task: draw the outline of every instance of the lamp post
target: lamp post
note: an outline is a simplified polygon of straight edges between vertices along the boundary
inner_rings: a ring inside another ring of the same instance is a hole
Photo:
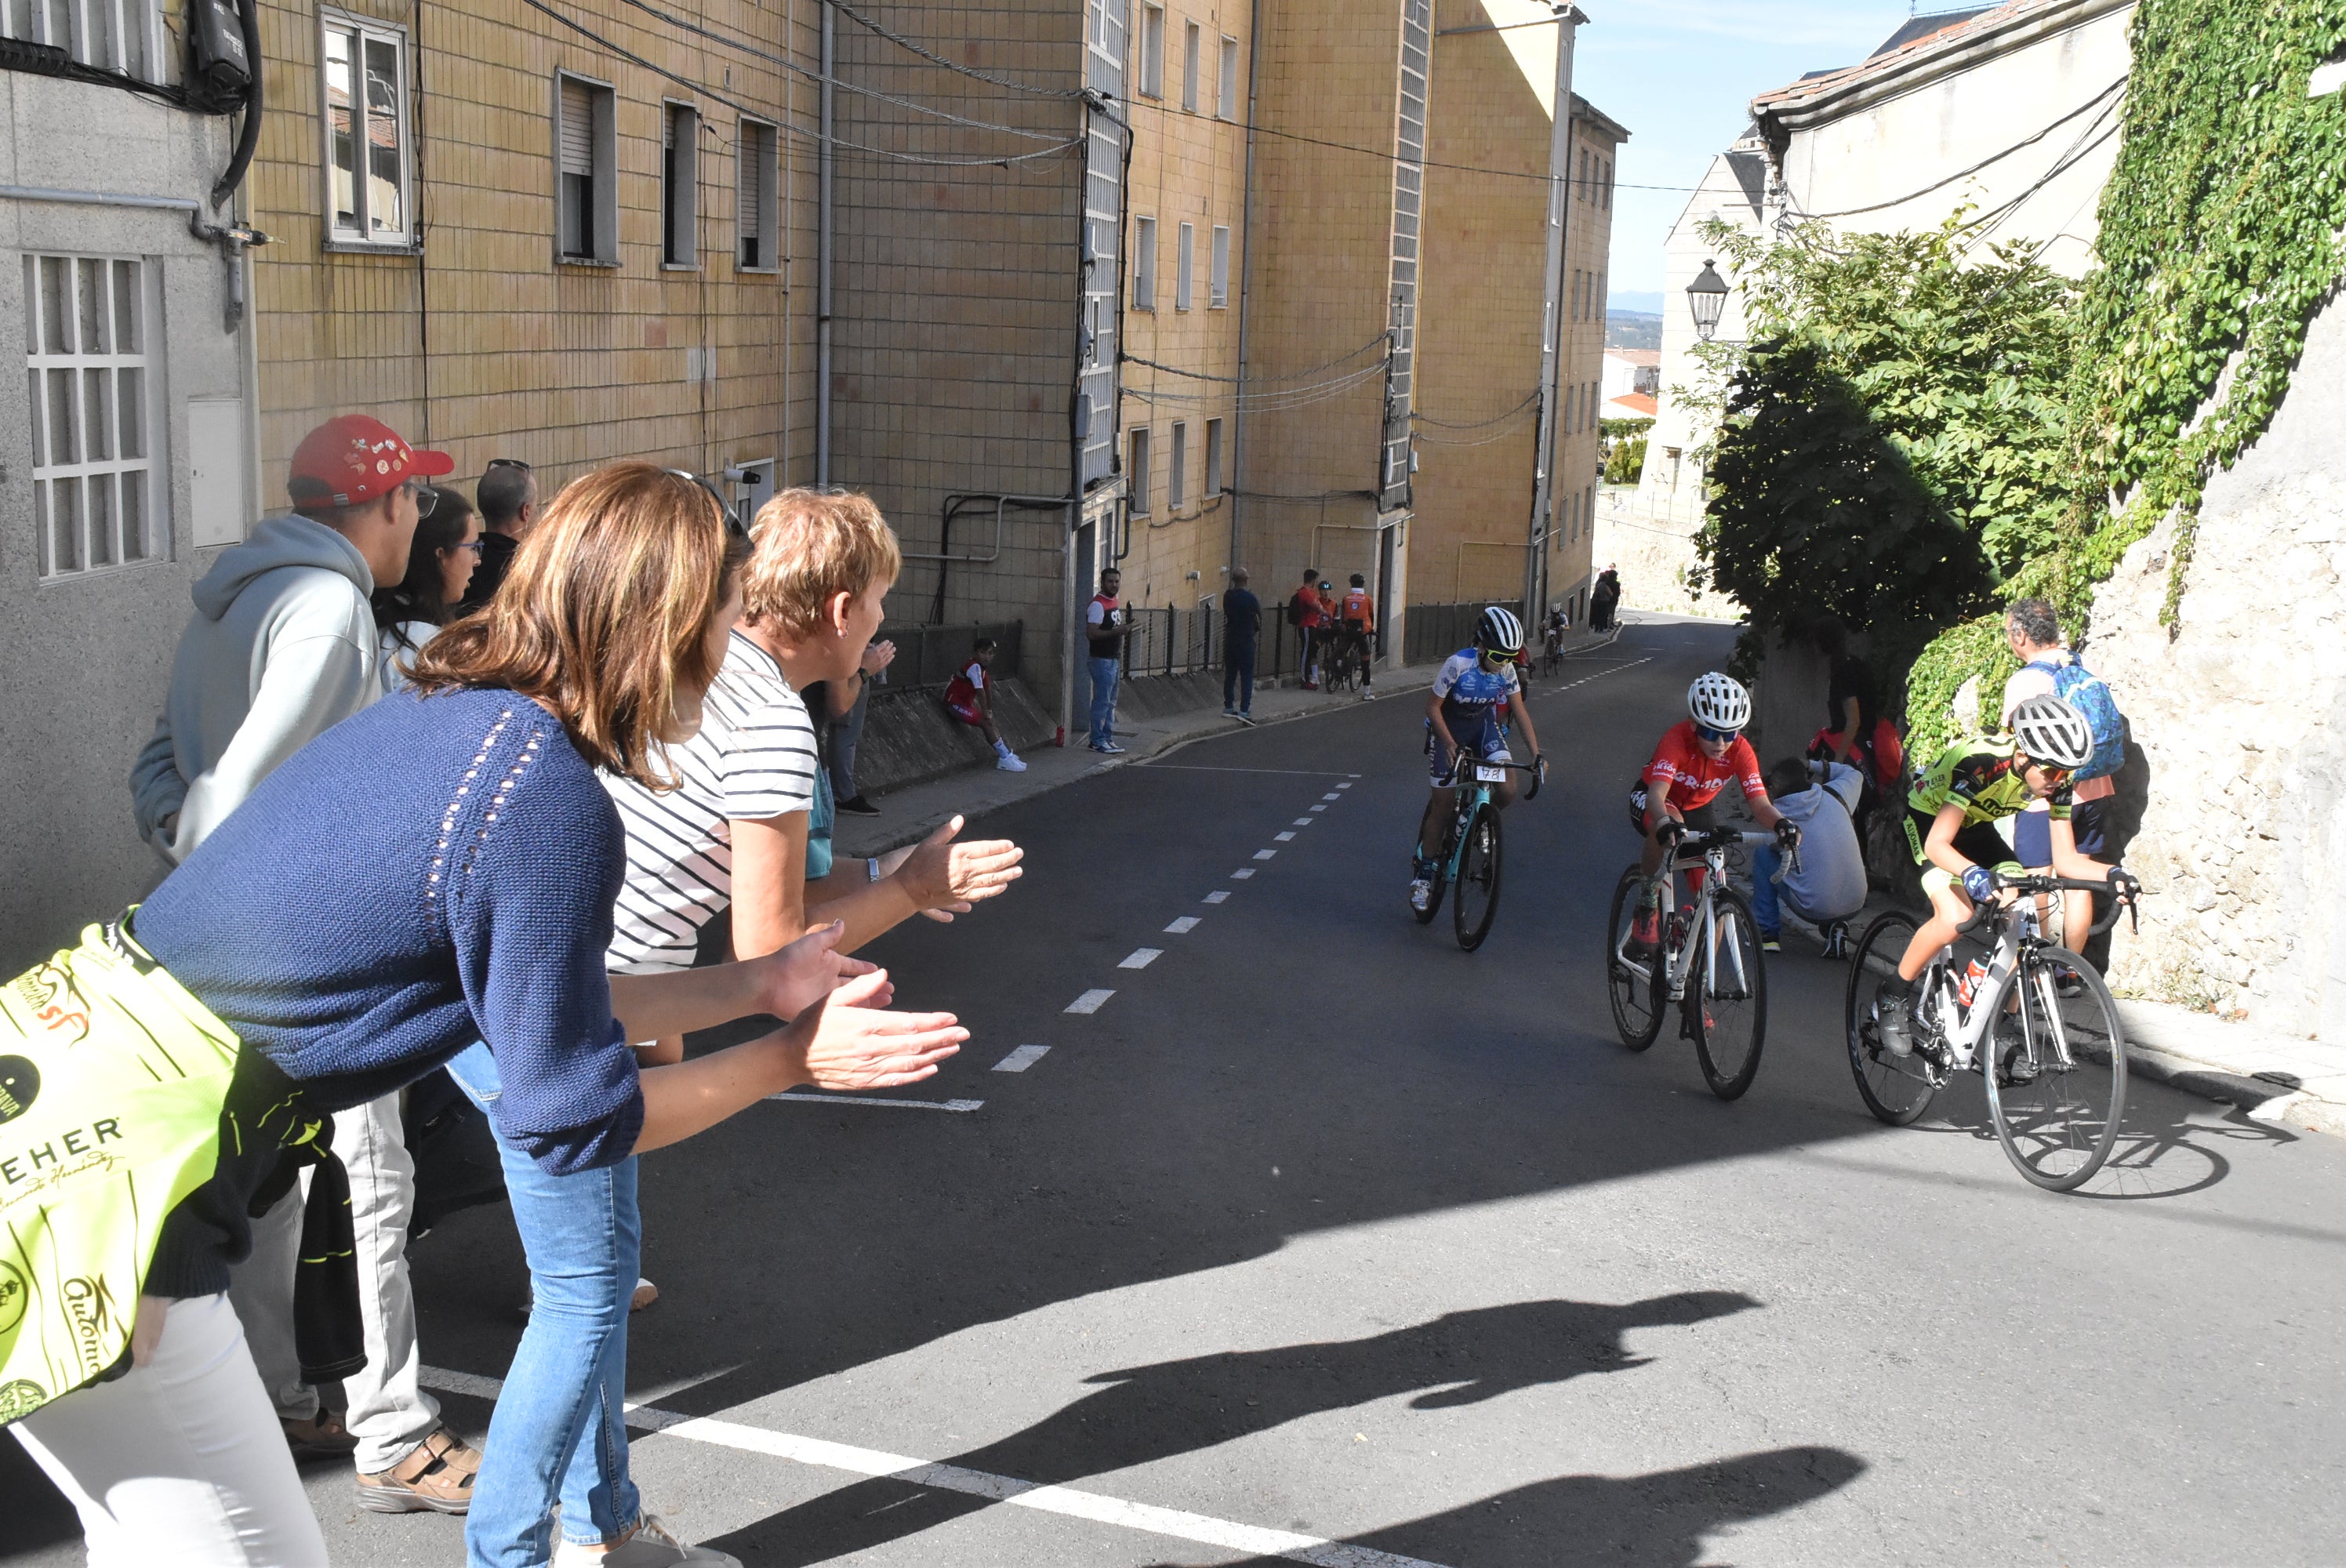
[[[1686,290],[1698,338],[1706,343],[1713,341],[1730,287],[1715,270],[1713,260],[1707,259],[1702,270]]]

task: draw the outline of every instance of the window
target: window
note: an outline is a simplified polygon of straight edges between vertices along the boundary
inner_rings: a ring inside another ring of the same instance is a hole
[[[162,57],[155,30],[160,8],[150,0],[83,0],[79,6],[64,0],[10,0],[0,7],[0,36],[64,48],[76,63],[120,72],[148,82],[165,79],[158,65]]]
[[[1588,201],[1593,199],[1591,183],[1591,155],[1586,149],[1579,151],[1577,164],[1578,173],[1576,194],[1578,199]]]
[[[1603,205],[1606,210],[1610,210],[1612,207],[1614,184],[1614,161],[1608,158],[1604,164],[1604,197]]]
[[[1147,515],[1150,511],[1149,432],[1146,427],[1133,429],[1128,435],[1129,456],[1127,469],[1128,513],[1135,516]]]
[[[615,97],[610,86],[565,73],[557,76],[555,135],[558,175],[556,197],[556,255],[563,263],[617,266]]]
[[[1209,287],[1209,307],[1217,309],[1228,308],[1230,255],[1230,230],[1229,227],[1218,225],[1212,229]]]
[[[1201,28],[1194,22],[1184,22],[1182,107],[1186,112],[1196,113],[1198,107],[1198,76],[1201,54]]]
[[[167,555],[153,433],[160,430],[158,378],[148,374],[159,301],[153,270],[138,259],[29,254],[23,258],[33,486],[32,508],[39,576],[51,581]]]
[[[1176,311],[1187,311],[1192,307],[1194,249],[1194,226],[1187,221],[1178,225],[1177,236],[1177,270],[1175,301]]]
[[[1217,115],[1223,119],[1235,121],[1239,116],[1238,82],[1239,56],[1238,40],[1225,35],[1220,39],[1219,73],[1217,103]]]
[[[1161,5],[1143,4],[1140,34],[1140,56],[1137,91],[1143,95],[1159,98],[1163,97],[1163,79],[1165,58],[1165,13]]]
[[[1205,428],[1204,496],[1208,498],[1219,498],[1223,490],[1223,421],[1219,418],[1207,420]]]
[[[321,128],[329,244],[409,246],[414,235],[408,168],[408,121],[404,35],[399,30],[330,14],[321,14],[323,100]]]
[[[698,184],[697,163],[699,116],[691,106],[665,101],[662,106],[662,266],[690,270],[698,266]]]
[[[1605,314],[1607,272],[1601,270],[1596,275],[1592,292],[1591,319],[1602,320]]]
[[[779,130],[775,125],[746,118],[741,119],[736,149],[738,266],[740,270],[767,271],[779,270],[778,196]]]
[[[1132,292],[1132,309],[1144,311],[1155,311],[1156,238],[1157,224],[1153,218],[1137,217],[1135,222]]]
[[[1168,511],[1178,514],[1186,498],[1187,423],[1176,422],[1171,428],[1170,458],[1168,475]]]

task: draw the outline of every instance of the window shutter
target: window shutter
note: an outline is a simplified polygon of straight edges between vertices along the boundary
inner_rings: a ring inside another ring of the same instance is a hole
[[[565,76],[560,83],[560,114],[559,142],[560,173],[590,178],[593,172],[593,107],[590,90],[584,83]]]

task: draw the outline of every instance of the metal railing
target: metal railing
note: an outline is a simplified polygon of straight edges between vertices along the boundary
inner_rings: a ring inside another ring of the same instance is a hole
[[[1433,664],[1472,643],[1479,616],[1484,609],[1496,604],[1524,616],[1521,600],[1485,599],[1456,604],[1421,604],[1407,606],[1404,661],[1411,665]],[[1527,636],[1532,630],[1526,622]]]

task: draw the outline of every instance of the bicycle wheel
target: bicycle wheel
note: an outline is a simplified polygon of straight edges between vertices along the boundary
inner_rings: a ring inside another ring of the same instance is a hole
[[[2106,986],[2088,963],[2066,949],[2048,947],[2015,968],[1994,1003],[1997,1023],[1984,1078],[1989,1108],[2000,1141],[2015,1168],[2032,1184],[2052,1191],[2070,1191],[2088,1180],[2104,1164],[2120,1131],[2128,1074],[2123,1030]],[[2055,982],[2055,965],[2072,970],[2084,983],[2075,994],[2063,997]],[[2004,1014],[2016,990],[2020,1003],[2010,1018]]]
[[[1623,871],[1614,892],[1607,918],[1605,956],[1608,993],[1617,1030],[1626,1047],[1639,1053],[1650,1047],[1658,1033],[1662,1011],[1659,954],[1637,962],[1623,956],[1622,951],[1637,911],[1637,898],[1643,880],[1638,867],[1633,864]]]
[[[1910,915],[1892,911],[1873,921],[1858,942],[1851,966],[1846,998],[1845,1038],[1852,1072],[1864,1104],[1878,1119],[1890,1125],[1908,1126],[1922,1115],[1937,1091],[1922,1056],[1896,1057],[1882,1046],[1875,1020],[1877,1002],[1882,995],[1908,991],[1910,983],[1901,978],[1897,970],[1918,927]]]
[[[1735,1100],[1748,1090],[1756,1075],[1764,1044],[1766,1002],[1764,962],[1752,914],[1741,894],[1722,886],[1715,897],[1709,943],[1694,966],[1700,983],[1688,1003],[1696,1019],[1695,1040],[1698,1063],[1713,1093],[1722,1100]]]
[[[1461,856],[1453,903],[1454,932],[1462,950],[1471,952],[1479,948],[1487,934],[1494,916],[1501,889],[1502,843],[1498,809],[1487,803],[1479,807],[1467,830]]]

